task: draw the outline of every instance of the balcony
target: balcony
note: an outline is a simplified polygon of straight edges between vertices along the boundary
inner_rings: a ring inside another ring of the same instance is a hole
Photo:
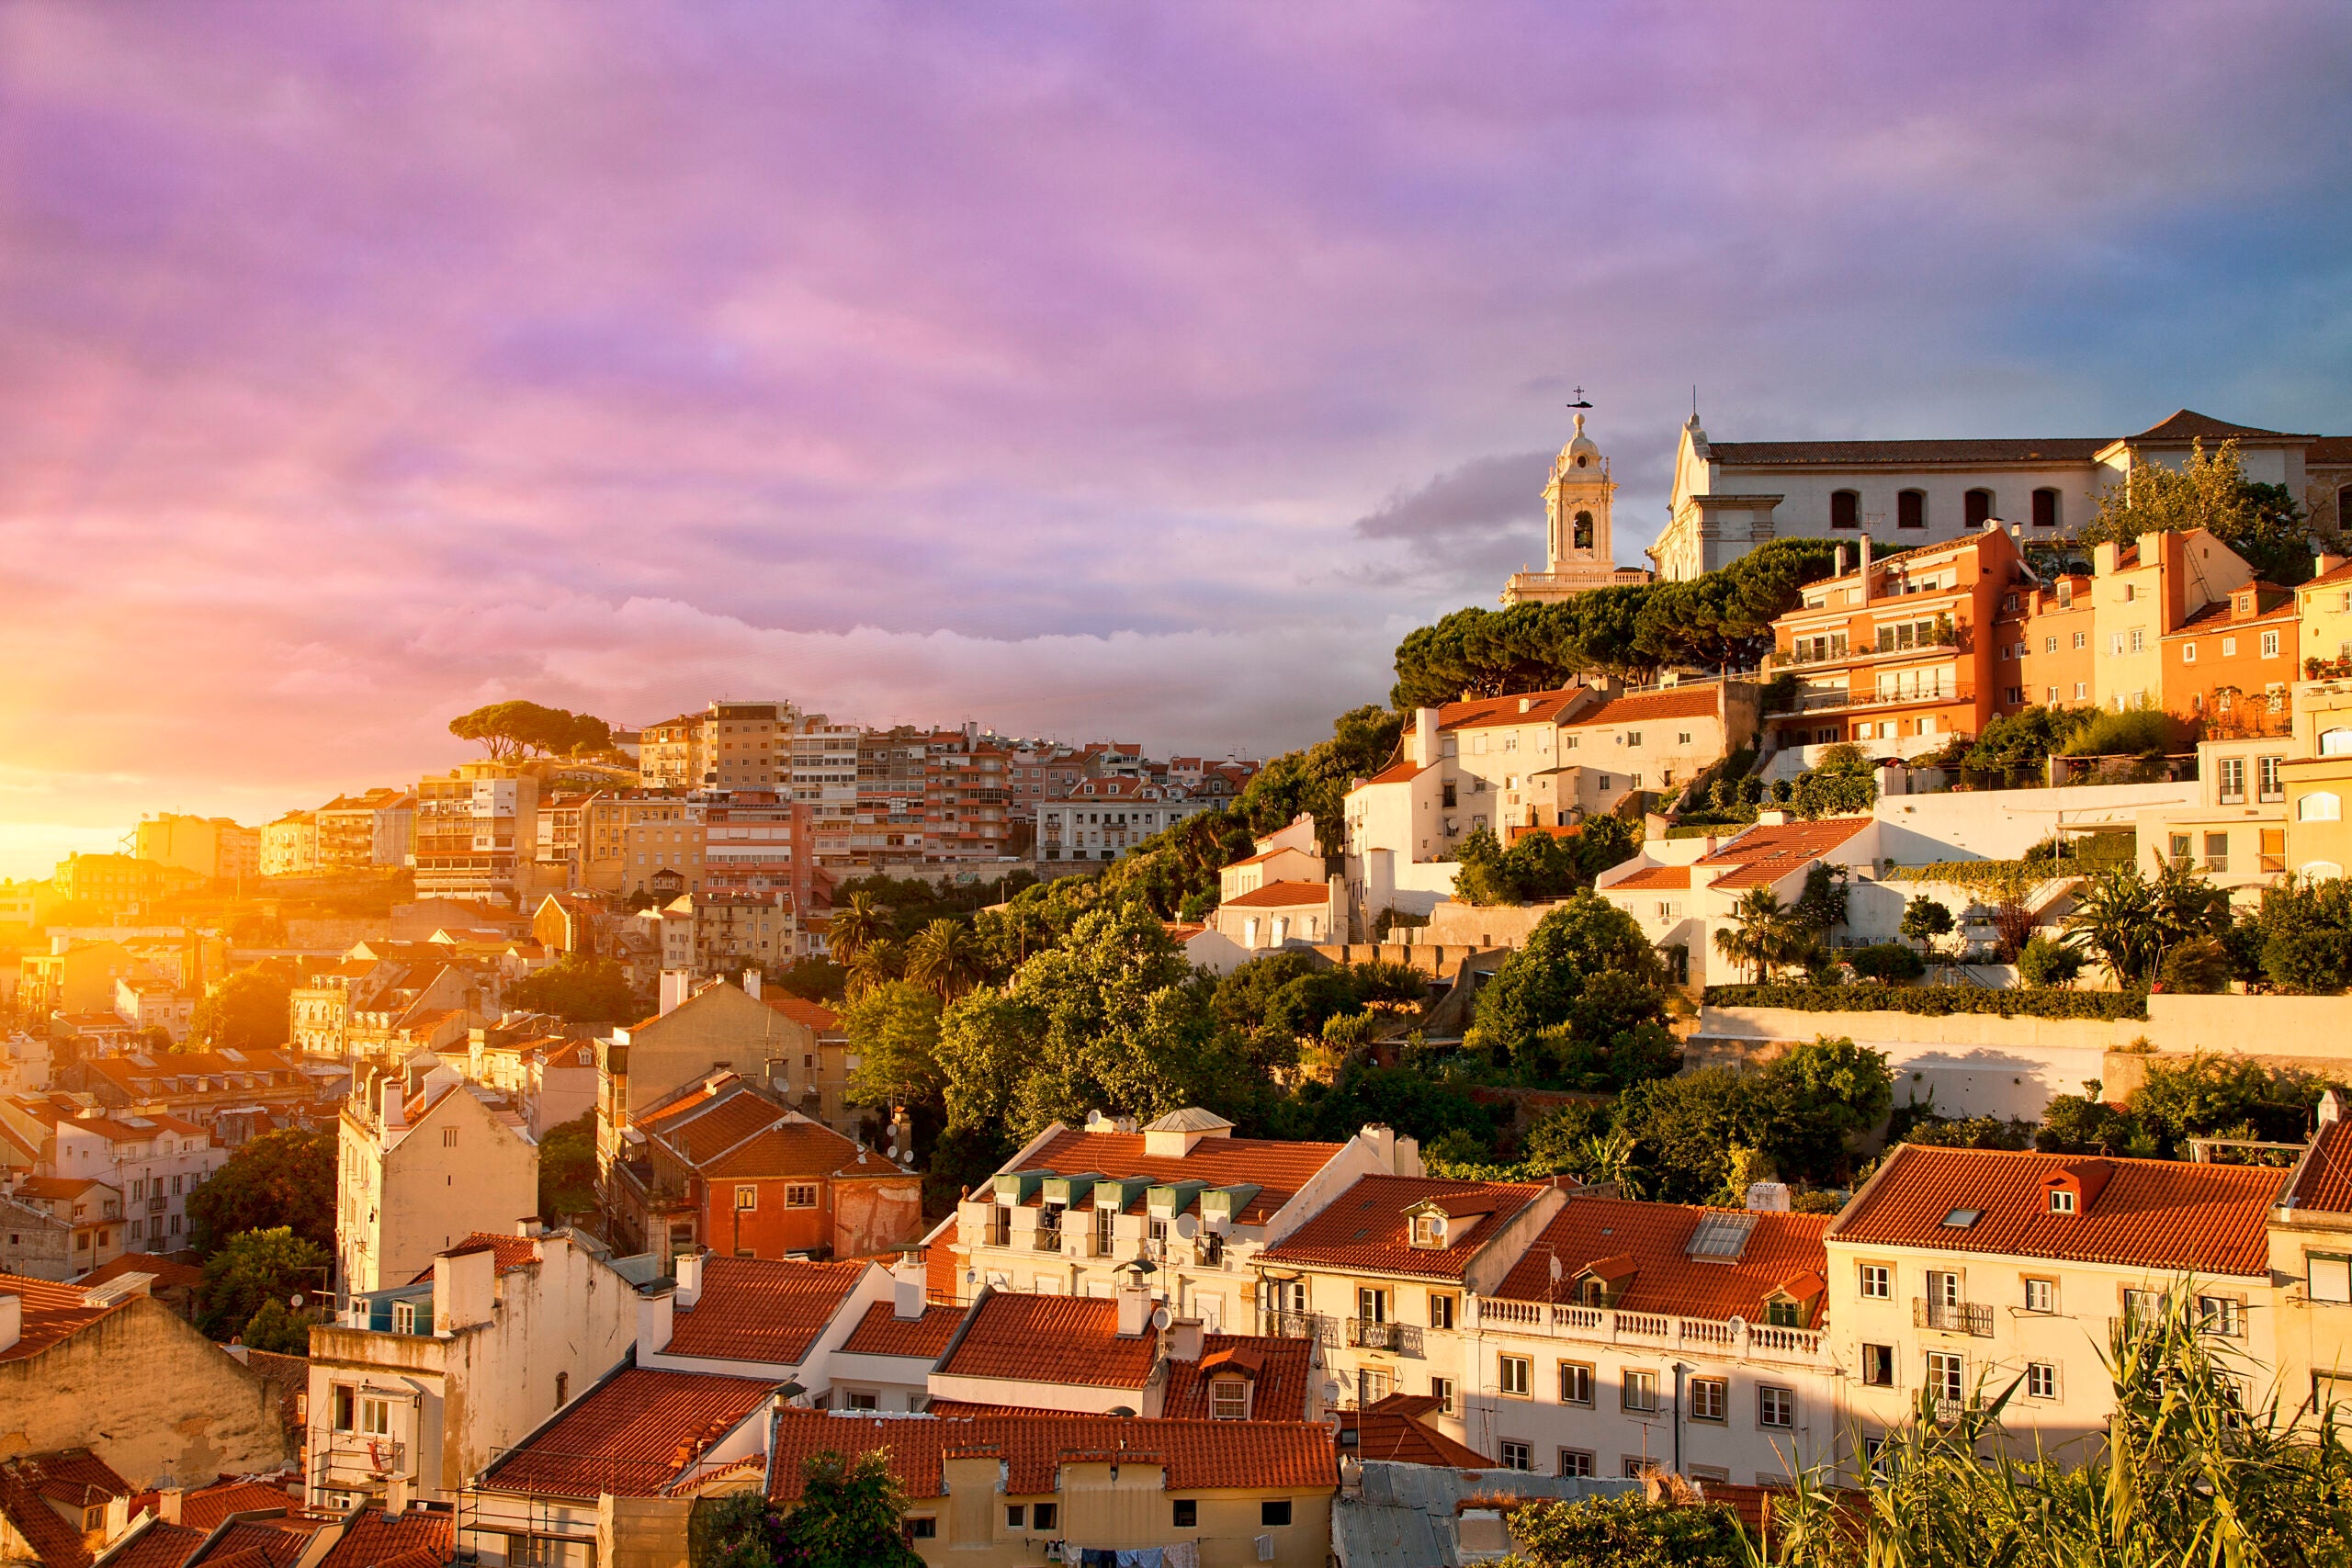
[[[1063,1249],[1063,1239],[1060,1231],[1041,1229],[1034,1234],[1033,1250],[1043,1253],[1060,1253]]]
[[[1351,1318],[1348,1322],[1347,1342],[1351,1347],[1388,1351],[1415,1358],[1422,1357],[1422,1329],[1418,1325]]]
[[[1993,1331],[1993,1308],[1982,1303],[1937,1302],[1914,1298],[1915,1326],[1939,1332],[1989,1337]]]
[[[167,1199],[164,1196],[159,1195],[151,1197],[146,1200],[146,1209],[149,1213],[164,1213],[167,1207]]]
[[[1275,1311],[1264,1314],[1264,1332],[1271,1337],[1315,1340],[1329,1347],[1337,1343],[1335,1322],[1321,1314]]]
[[[1480,1298],[1472,1321],[1487,1331],[1556,1337],[1734,1359],[1817,1362],[1822,1355],[1823,1334],[1820,1330],[1658,1314],[1625,1312],[1603,1307]]]
[[[1861,692],[1827,690],[1797,694],[1792,705],[1782,707],[1780,712],[1799,714],[1851,708],[1872,708],[1927,704],[1938,705],[1973,702],[1973,683],[1958,682],[1950,684],[1939,683],[1933,689],[1906,692]]]

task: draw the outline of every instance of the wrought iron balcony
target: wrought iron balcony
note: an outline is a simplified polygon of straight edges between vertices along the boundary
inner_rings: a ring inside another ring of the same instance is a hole
[[[1417,1358],[1422,1355],[1422,1329],[1418,1325],[1351,1318],[1348,1323],[1348,1344],[1363,1348],[1389,1350],[1399,1354]]]
[[[1275,1311],[1265,1314],[1265,1332],[1272,1337],[1316,1340],[1327,1345],[1335,1343],[1336,1337],[1333,1321],[1320,1314]]]
[[[1986,1304],[1969,1303],[1943,1303],[1914,1298],[1915,1325],[1940,1332],[1989,1337],[1993,1331],[1993,1309]]]

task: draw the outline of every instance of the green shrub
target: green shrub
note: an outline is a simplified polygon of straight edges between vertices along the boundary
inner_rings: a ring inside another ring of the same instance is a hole
[[[2117,711],[2102,710],[2059,748],[2063,756],[2155,756],[2178,754],[2190,748],[2190,728],[2186,722],[2151,705]]]
[[[2220,941],[2210,937],[2181,943],[2170,950],[2160,969],[2160,980],[2165,990],[2188,994],[2216,994],[2227,990],[2233,967],[2228,952]]]
[[[2019,977],[2030,987],[2039,989],[2069,986],[2079,974],[2085,964],[2084,954],[2046,933],[2037,933],[2023,946],[2018,958]]]
[[[1846,961],[1861,979],[1885,985],[1900,985],[1923,978],[1926,971],[1925,960],[1917,951],[1898,943],[1885,942],[1853,950],[1846,955]]]
[[[2108,1021],[2146,1018],[2145,995],[2140,992],[2092,992],[2005,989],[1987,990],[1958,987],[1900,987],[1869,985],[1826,987],[1789,985],[1736,985],[1706,987],[1703,998],[1706,1006],[1773,1007],[1809,1011],[1838,1012],[1886,1010],[1929,1016],[1977,1014]]]

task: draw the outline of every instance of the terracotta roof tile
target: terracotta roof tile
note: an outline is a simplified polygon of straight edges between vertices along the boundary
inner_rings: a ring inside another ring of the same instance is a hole
[[[865,1262],[821,1262],[708,1256],[704,1258],[702,1285],[695,1308],[675,1310],[665,1354],[796,1366],[872,1265]]]
[[[582,1396],[529,1440],[490,1467],[483,1479],[485,1490],[576,1498],[657,1495],[694,1469],[703,1450],[747,1419],[760,1416],[777,1385],[768,1380],[728,1377],[631,1367],[617,1373]]]
[[[207,1539],[209,1531],[155,1521],[117,1546],[108,1556],[107,1568],[181,1568]]]
[[[1690,869],[1686,865],[1655,866],[1643,868],[1602,888],[1602,892],[1646,889],[1689,889],[1691,885]]]
[[[1852,817],[1752,826],[1694,863],[1708,868],[1731,867],[1713,877],[1712,886],[1724,889],[1769,885],[1841,846],[1873,823],[1872,817]]]
[[[821,1034],[837,1033],[842,1030],[841,1015],[825,1006],[786,992],[768,994],[763,991],[762,998],[769,1007],[786,1017]]]
[[[226,1562],[228,1559],[243,1557],[248,1559],[235,1568],[289,1568],[302,1554],[321,1521],[283,1518],[263,1521],[243,1521],[227,1525],[199,1561],[208,1564]],[[286,1500],[282,1492],[272,1505],[283,1510]]]
[[[1313,1371],[1314,1343],[1306,1339],[1204,1334],[1198,1361],[1170,1361],[1161,1408],[1164,1418],[1211,1419],[1209,1383],[1219,1371],[1229,1367],[1247,1372],[1252,1384],[1251,1419],[1264,1421],[1302,1421],[1306,1419]]]
[[[1483,1245],[1545,1189],[1542,1184],[1492,1183],[1371,1175],[1361,1179],[1280,1245],[1261,1254],[1264,1261],[1326,1264],[1392,1273],[1459,1280]],[[1409,1246],[1407,1209],[1426,1200],[1468,1200],[1449,1209],[1452,1245],[1440,1248]]]
[[[2096,1162],[2068,1156],[1903,1145],[1897,1148],[1827,1232],[1828,1238],[1849,1244],[1904,1246],[1936,1250],[2047,1258],[2205,1274],[2257,1275],[2267,1271],[2267,1213],[2289,1176],[2277,1168],[2112,1158]],[[2108,1167],[2107,1184],[2080,1213],[2066,1215],[2047,1213],[2047,1182],[2052,1175],[2092,1162]],[[1982,1216],[1963,1229],[1945,1224],[1946,1218],[1965,1208]]]
[[[111,1312],[124,1309],[134,1297],[126,1297],[109,1305],[91,1306],[81,1287],[0,1273],[0,1293],[13,1293],[23,1297],[21,1335],[17,1344],[0,1352],[0,1361],[25,1359],[47,1349]]]
[[[413,1507],[398,1516],[372,1510],[352,1518],[341,1538],[321,1562],[317,1568],[410,1568],[403,1560],[415,1551],[429,1552],[434,1562],[447,1562],[454,1551],[455,1519],[452,1514]]]
[[[2338,1121],[2323,1126],[2297,1168],[2286,1201],[2295,1209],[2334,1213],[2352,1213],[2352,1121]]]
[[[1466,1470],[1492,1469],[1494,1461],[1428,1425],[1421,1419],[1437,1403],[1429,1396],[1390,1394],[1365,1410],[1342,1413],[1340,1417],[1340,1451],[1363,1461],[1382,1461]]]
[[[75,1283],[84,1288],[105,1284],[130,1273],[144,1273],[154,1277],[153,1289],[194,1288],[202,1284],[203,1273],[199,1267],[175,1261],[161,1255],[145,1253],[125,1253],[76,1280]]]
[[[92,1557],[82,1535],[47,1500],[52,1496],[69,1507],[92,1506],[115,1497],[130,1495],[131,1486],[85,1448],[17,1457],[0,1464],[0,1513],[34,1550],[44,1568],[85,1568]]]
[[[284,1485],[246,1479],[229,1479],[183,1495],[179,1524],[209,1531],[233,1513],[289,1512],[292,1502]],[[156,1510],[161,1494],[150,1491],[132,1498],[130,1512]]]
[[[1022,1168],[1072,1174],[1099,1171],[1110,1178],[1142,1177],[1160,1184],[1200,1179],[1212,1187],[1253,1185],[1261,1189],[1234,1218],[1236,1224],[1260,1224],[1334,1158],[1344,1145],[1337,1144],[1204,1136],[1184,1156],[1147,1155],[1142,1134],[1093,1133],[1070,1129],[1055,1137],[1036,1151]],[[1129,1212],[1140,1213],[1148,1199],[1140,1191],[1129,1204]],[[990,1191],[985,1184],[975,1190],[976,1197]],[[1043,1203],[1041,1193],[1029,1200],[1032,1206]]]
[[[2352,436],[2317,436],[2306,445],[2305,460],[2307,465],[2333,465],[2352,464]]]
[[[1718,712],[1719,688],[1711,684],[1689,686],[1629,694],[1611,699],[1568,721],[1566,728],[1576,728],[1683,717],[1714,716]]]
[[[1438,715],[1440,729],[1456,729],[1558,722],[1560,716],[1587,689],[1580,686],[1460,701],[1441,705]]]
[[[798,1497],[808,1459],[828,1450],[849,1456],[880,1450],[910,1498],[925,1501],[944,1496],[943,1459],[948,1455],[998,1457],[1006,1466],[1005,1494],[1015,1496],[1043,1495],[1057,1490],[1057,1472],[1065,1461],[1114,1456],[1163,1466],[1169,1492],[1229,1489],[1336,1489],[1337,1454],[1331,1429],[1319,1425],[1149,1419],[1035,1413],[929,1419],[786,1411],[779,1425],[768,1495],[780,1502]]]
[[[2183,408],[2163,421],[2128,439],[2138,442],[2201,440],[2213,441],[2249,437],[2309,441],[2316,438],[2309,435],[2289,435],[2278,431],[2236,424]]]
[[[1317,882],[1281,881],[1222,900],[1222,908],[1295,908],[1328,905],[1330,895],[1327,885]]]
[[[1801,1287],[1809,1275],[1816,1282],[1815,1290],[1791,1289],[1801,1301],[1816,1293],[1826,1262],[1822,1238],[1829,1216],[1746,1212],[1573,1195],[1491,1293],[1496,1299],[1561,1303],[1571,1300],[1571,1283],[1587,1266],[1611,1258],[1631,1260],[1631,1274],[1611,1270],[1625,1294],[1613,1303],[1630,1311],[1673,1314],[1721,1321],[1736,1315],[1764,1324],[1768,1299],[1783,1286]],[[1693,1234],[1709,1214],[1730,1214],[1753,1224],[1736,1260],[1710,1261],[1691,1258],[1687,1251]],[[1555,1257],[1561,1265],[1560,1281],[1555,1285],[1549,1265]]]
[[[897,1317],[891,1302],[875,1302],[840,1348],[843,1353],[906,1357],[934,1360],[944,1351],[965,1314],[962,1309],[946,1305],[927,1306],[922,1316],[906,1321]]]
[[[474,1232],[462,1238],[455,1245],[443,1250],[437,1257],[452,1257],[487,1248],[496,1255],[495,1271],[502,1275],[514,1272],[540,1261],[537,1242],[532,1238],[511,1234]],[[428,1264],[411,1283],[424,1282],[434,1278],[434,1265]]]
[[[1407,761],[1400,761],[1364,780],[1363,787],[1408,783],[1434,764],[1423,764]]]
[[[998,1379],[1041,1383],[1142,1390],[1157,1359],[1159,1335],[1147,1324],[1143,1335],[1122,1338],[1116,1334],[1117,1303],[1111,1299],[994,1292],[977,1304],[960,1343],[936,1371],[943,1376]]]

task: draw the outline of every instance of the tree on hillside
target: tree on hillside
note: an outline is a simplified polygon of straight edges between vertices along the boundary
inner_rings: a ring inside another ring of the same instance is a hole
[[[447,727],[455,737],[481,744],[492,761],[512,761],[534,755],[566,756],[594,754],[609,749],[611,742],[609,724],[594,716],[518,700],[490,704],[452,719]]]
[[[210,1254],[237,1234],[288,1226],[299,1237],[319,1247],[333,1248],[335,1230],[336,1154],[334,1134],[301,1129],[286,1129],[263,1134],[238,1148],[212,1176],[196,1188],[187,1200],[191,1226],[188,1245],[199,1253]]]
[[[208,1049],[266,1050],[285,1047],[290,1037],[290,981],[268,969],[254,967],[232,973],[198,1003],[191,1013],[191,1039],[200,1040]]]
[[[639,1009],[621,966],[614,961],[568,953],[557,963],[527,976],[507,987],[505,999],[510,1009],[552,1014],[571,1023],[626,1023],[639,1016]]]
[[[2245,474],[2236,440],[2228,440],[2210,451],[2199,441],[2187,466],[2177,470],[2158,462],[2134,463],[2124,484],[2111,486],[2101,497],[2096,516],[2075,537],[2083,548],[2103,542],[2128,542],[2146,534],[2205,528],[2248,562],[2261,580],[2290,586],[2305,581],[2312,573],[2312,529],[2305,512],[2283,486],[2250,482]]]
[[[553,1224],[566,1215],[592,1213],[597,1208],[594,1112],[588,1111],[571,1121],[550,1127],[539,1144],[537,1213]]]
[[[923,984],[901,980],[879,984],[863,992],[842,1014],[849,1050],[858,1057],[848,1097],[854,1105],[880,1110],[895,1106],[927,1107],[944,1120],[945,1077],[939,1061],[943,1002],[936,992]]]
[[[842,965],[851,965],[867,945],[885,937],[888,928],[887,918],[876,895],[861,889],[849,894],[831,909],[828,932],[828,950]]]
[[[946,1001],[976,985],[985,971],[986,955],[972,925],[962,919],[944,916],[932,920],[910,938],[906,949],[906,977],[929,987]]]
[[[846,1459],[839,1452],[828,1451],[809,1457],[801,1467],[799,1497],[779,1507],[758,1489],[695,1501],[689,1520],[688,1568],[921,1568],[922,1559],[905,1540],[905,1497],[882,1451],[871,1451]]]
[[[1575,895],[1540,920],[1525,943],[1479,992],[1465,1043],[1528,1079],[1555,1083],[1573,1074],[1576,1087],[1604,1087],[1584,1081],[1597,1077],[1608,1083],[1642,1075],[1671,1050],[1670,1041],[1661,1043],[1666,1016],[1666,976],[1661,960],[1631,917],[1589,891]],[[1642,1065],[1638,1075],[1614,1065],[1618,1057]]]
[[[310,1302],[328,1291],[330,1251],[300,1236],[285,1226],[239,1233],[205,1261],[195,1325],[209,1337],[224,1340],[239,1333],[269,1301],[287,1303],[298,1292]]]

